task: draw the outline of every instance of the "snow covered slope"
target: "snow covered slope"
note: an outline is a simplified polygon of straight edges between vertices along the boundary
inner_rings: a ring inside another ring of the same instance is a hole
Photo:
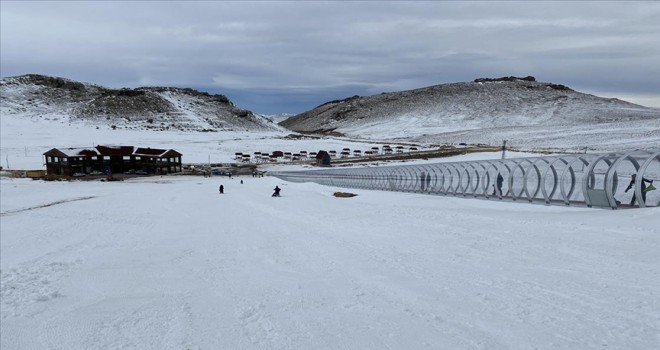
[[[617,211],[470,200],[404,193],[351,190],[359,196],[350,199],[331,196],[339,189],[312,184],[285,183],[273,178],[214,178],[168,176],[119,182],[51,182],[0,178],[2,233],[0,283],[0,349],[319,349],[568,349],[656,349],[658,344],[660,287],[659,208]],[[282,198],[269,197],[276,185],[282,188]],[[225,195],[218,195],[218,185],[224,184]]]
[[[275,123],[249,111],[235,107],[229,99],[222,95],[213,95],[186,88],[148,87],[132,89],[111,89],[61,78],[38,75],[25,75],[23,76],[3,78],[0,81],[0,112],[3,118],[27,118],[37,120],[61,120],[72,123],[80,123],[107,128],[111,127],[117,129],[208,131],[282,130]]]
[[[344,100],[332,101],[281,122],[287,128],[301,132],[336,133],[359,138],[389,140],[403,140],[425,143],[480,143],[497,145],[507,138],[512,146],[524,149],[546,148],[561,149],[581,148],[587,146],[593,149],[628,149],[657,147],[660,143],[660,109],[648,108],[616,99],[608,99],[577,92],[563,85],[536,82],[533,77],[521,78],[508,77],[497,79],[478,79],[473,82],[438,85],[414,90],[363,97],[355,96]]]
[[[295,115],[288,113],[277,113],[279,114],[265,115],[261,115],[265,118],[274,122],[274,123],[278,123],[283,121]]]

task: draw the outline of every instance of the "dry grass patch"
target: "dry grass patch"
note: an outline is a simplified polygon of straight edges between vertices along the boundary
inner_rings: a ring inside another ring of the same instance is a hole
[[[356,194],[344,192],[336,192],[332,195],[339,198],[348,198],[353,197],[358,195]]]

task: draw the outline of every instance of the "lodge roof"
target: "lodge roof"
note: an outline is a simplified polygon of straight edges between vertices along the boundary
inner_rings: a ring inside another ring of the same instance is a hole
[[[162,155],[168,151],[164,149],[148,148],[138,148],[134,151],[135,155],[153,155],[158,156]]]
[[[129,156],[133,154],[134,150],[134,146],[107,146],[98,145],[96,148],[100,155],[107,156]]]
[[[93,155],[91,156],[98,155],[98,151],[93,148],[68,148],[60,149],[54,148],[43,154],[46,155],[50,155],[64,157],[88,156]]]
[[[134,153],[134,155],[143,156],[155,156],[159,157],[172,156],[181,156],[182,154],[176,151],[171,149],[167,150],[163,149],[145,148],[138,148]]]

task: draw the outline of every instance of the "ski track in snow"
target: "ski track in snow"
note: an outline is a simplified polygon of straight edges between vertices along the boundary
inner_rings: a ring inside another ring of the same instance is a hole
[[[494,202],[412,194],[351,190],[359,195],[349,199],[332,197],[335,189],[314,184],[283,183],[275,178],[232,178],[165,177],[136,179],[117,183],[86,182],[54,183],[2,178],[2,212],[70,198],[91,198],[2,216],[1,275],[2,349],[48,348],[53,349],[368,349],[549,349],[652,349],[660,338],[660,261],[658,250],[657,208],[615,211]],[[282,198],[269,197],[275,184],[282,188]],[[217,194],[217,185],[225,184],[225,195]]]
[[[92,196],[88,197],[84,197],[71,199],[61,200],[41,205],[26,208],[7,211],[8,212],[0,212],[0,216],[10,214],[17,213],[25,211],[48,207],[55,205],[71,202],[73,201],[86,200],[94,198],[95,197]]]

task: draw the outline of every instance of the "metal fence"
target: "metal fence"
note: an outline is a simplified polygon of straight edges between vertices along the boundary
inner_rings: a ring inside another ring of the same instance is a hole
[[[328,168],[321,170],[278,172],[270,174],[289,182],[310,182],[339,187],[410,192],[471,198],[523,201],[534,203],[577,205],[592,207],[607,207],[615,209],[621,207],[647,207],[660,205],[660,190],[653,190],[660,182],[660,150],[638,150],[632,152],[620,153],[565,155],[507,159],[436,163],[432,164],[372,167]]]

